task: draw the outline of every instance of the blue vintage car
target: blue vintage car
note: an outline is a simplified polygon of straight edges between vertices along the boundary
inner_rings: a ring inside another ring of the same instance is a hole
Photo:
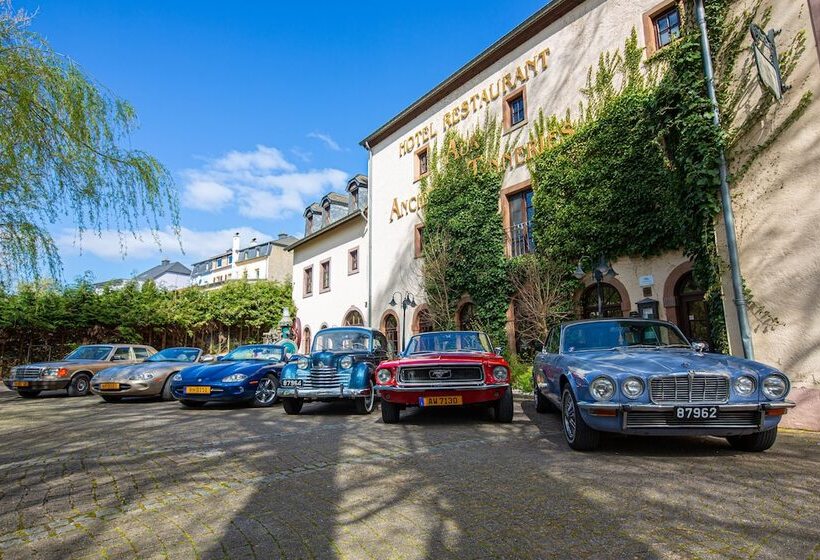
[[[372,373],[381,361],[393,356],[386,337],[380,331],[359,327],[339,327],[321,330],[316,334],[310,355],[293,360],[283,369],[278,393],[282,400],[284,409],[289,414],[298,414],[306,401],[329,401],[341,399],[352,399],[359,414],[370,414],[375,407],[375,393]]]
[[[636,435],[706,435],[726,437],[733,448],[748,451],[763,451],[774,445],[781,416],[795,404],[785,400],[790,388],[789,380],[782,372],[760,363],[724,355],[705,353],[704,344],[690,344],[676,326],[668,322],[637,319],[602,319],[567,323],[553,329],[549,334],[543,351],[536,356],[533,369],[535,404],[537,412],[560,410],[565,439],[572,449],[591,450],[597,447],[601,431]]]
[[[277,399],[277,389],[280,373],[288,358],[286,348],[281,345],[262,345],[242,345],[215,362],[186,368],[172,377],[171,392],[183,405],[192,408],[204,406],[207,402],[247,402],[256,407],[270,407]]]

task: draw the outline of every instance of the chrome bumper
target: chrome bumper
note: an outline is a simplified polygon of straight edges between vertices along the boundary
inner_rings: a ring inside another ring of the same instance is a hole
[[[370,388],[358,389],[347,388],[341,385],[337,388],[314,388],[292,387],[278,387],[277,392],[277,397],[316,399],[339,398],[343,399],[369,396],[371,392]]]
[[[435,391],[478,391],[508,388],[509,384],[505,383],[501,384],[463,385],[429,385],[407,386],[376,386],[377,393],[386,392],[412,392]]]
[[[741,404],[680,403],[660,405],[653,404],[607,403],[590,403],[584,402],[578,403],[579,407],[585,410],[592,411],[636,411],[657,412],[670,411],[680,406],[689,407],[716,407],[720,410],[737,411],[767,410],[788,409],[797,406],[794,402],[788,401],[783,401],[779,402],[772,402]]]

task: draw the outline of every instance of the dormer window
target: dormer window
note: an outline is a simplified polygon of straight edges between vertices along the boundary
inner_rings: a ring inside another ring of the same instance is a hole
[[[350,188],[349,206],[349,210],[352,212],[358,209],[358,187],[354,187]]]

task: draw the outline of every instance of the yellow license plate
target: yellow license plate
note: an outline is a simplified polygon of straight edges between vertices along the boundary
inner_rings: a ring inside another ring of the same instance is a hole
[[[13,387],[28,387],[32,384],[28,381],[14,381],[13,383]]]
[[[120,384],[118,383],[101,383],[100,385],[100,389],[103,390],[119,390],[120,388]]]
[[[463,403],[462,396],[440,396],[438,397],[420,397],[420,406],[447,406],[462,405]]]
[[[208,386],[185,386],[185,394],[210,394],[212,388]]]

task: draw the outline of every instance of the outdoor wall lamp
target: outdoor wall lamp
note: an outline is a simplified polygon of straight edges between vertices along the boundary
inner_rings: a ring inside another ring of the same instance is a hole
[[[406,311],[408,307],[416,308],[416,304],[413,293],[408,292],[404,293],[400,292],[394,292],[389,303],[390,306],[395,308],[400,303],[397,303],[396,296],[398,295],[401,300],[401,307],[403,312],[402,316],[401,331],[401,344],[402,352],[406,342],[405,337]]]
[[[603,316],[603,301],[602,282],[604,278],[614,278],[618,274],[602,253],[600,257],[597,265],[593,267],[591,271],[596,284],[598,316],[599,318]],[[585,259],[592,265],[593,261],[591,257],[587,256],[582,256],[579,260],[576,269],[573,274],[578,280],[582,280],[587,274],[582,266]]]

